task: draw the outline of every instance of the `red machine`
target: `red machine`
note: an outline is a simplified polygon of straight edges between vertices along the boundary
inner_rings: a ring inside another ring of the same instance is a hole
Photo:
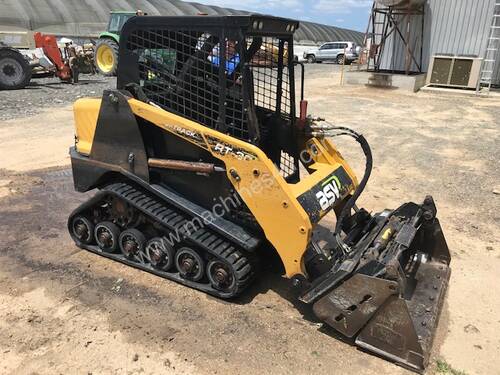
[[[58,46],[57,41],[54,35],[45,35],[39,32],[34,33],[35,44],[37,48],[42,48],[44,53],[49,60],[53,63],[56,69],[54,73],[57,76],[63,81],[68,82],[78,82],[78,73],[71,68],[70,63],[71,58],[67,59],[64,59]]]

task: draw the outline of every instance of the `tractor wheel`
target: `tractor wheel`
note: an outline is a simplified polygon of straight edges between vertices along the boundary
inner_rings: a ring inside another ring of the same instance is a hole
[[[114,40],[110,39],[99,39],[96,45],[95,52],[95,64],[97,68],[100,73],[106,76],[112,76],[116,74],[118,63],[118,45]]]
[[[21,89],[28,85],[31,79],[32,74],[32,70],[29,64],[22,54],[13,49],[7,48],[0,48],[0,90],[8,90]]]

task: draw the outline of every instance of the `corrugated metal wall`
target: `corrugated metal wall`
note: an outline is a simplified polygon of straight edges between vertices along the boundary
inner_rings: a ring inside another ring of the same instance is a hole
[[[423,54],[423,72],[427,71],[431,57],[436,54],[448,54],[483,57],[486,47],[493,15],[494,5],[497,0],[428,0],[425,11]],[[387,41],[382,57],[381,69],[405,71],[406,51],[400,37],[392,35]],[[421,32],[422,25],[420,16],[416,16],[412,19],[411,30],[411,41],[410,45],[418,51],[420,49],[418,36]],[[497,63],[495,84],[500,84],[500,63]],[[412,70],[416,70],[416,65],[412,63]],[[402,30],[406,30],[403,26]]]

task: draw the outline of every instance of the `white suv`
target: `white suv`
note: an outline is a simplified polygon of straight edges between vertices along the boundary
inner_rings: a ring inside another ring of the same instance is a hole
[[[350,63],[358,58],[358,48],[354,42],[329,42],[322,45],[317,49],[305,51],[303,55],[305,60],[309,63],[328,61],[333,61],[339,64],[343,64],[345,60],[346,65]]]

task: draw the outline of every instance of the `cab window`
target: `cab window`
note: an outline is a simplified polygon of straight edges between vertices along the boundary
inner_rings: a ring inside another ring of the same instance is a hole
[[[118,34],[120,33],[123,26],[128,19],[134,16],[133,14],[112,14],[110,20],[109,24],[108,29],[109,32]]]

